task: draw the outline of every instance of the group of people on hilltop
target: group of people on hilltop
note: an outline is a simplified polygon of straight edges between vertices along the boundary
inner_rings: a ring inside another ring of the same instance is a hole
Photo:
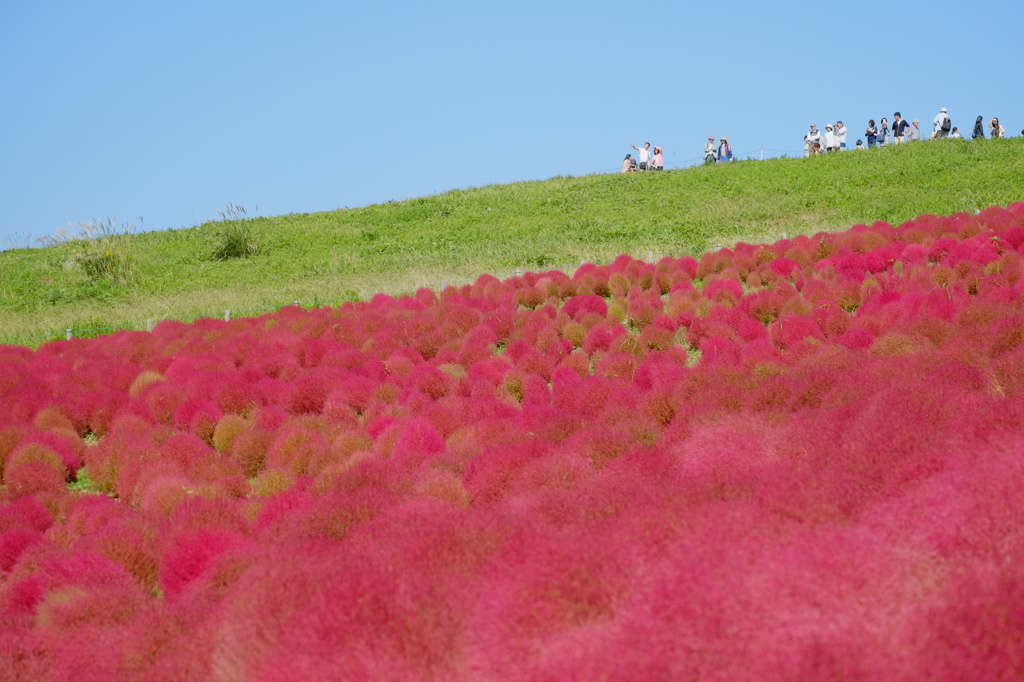
[[[652,150],[650,143],[646,142],[642,148],[635,145],[630,145],[637,153],[637,158],[633,158],[632,153],[627,153],[622,163],[620,172],[625,173],[650,170],[664,170],[662,147],[655,146]],[[704,151],[704,163],[728,162],[733,160],[733,153],[726,137],[720,138],[720,142],[716,147],[714,136],[709,136]]]
[[[916,119],[910,122],[903,118],[900,112],[895,112],[891,127],[885,116],[877,126],[874,119],[869,120],[865,132],[866,144],[859,138],[852,149],[859,150],[921,140],[920,121]],[[804,156],[841,151],[846,151],[846,129],[840,120],[834,126],[826,125],[824,134],[820,133],[815,125],[811,123],[809,133],[804,136]],[[958,128],[953,125],[947,110],[944,106],[933,120],[933,128],[928,139],[954,138],[963,138]],[[998,118],[993,118],[989,123],[992,138],[1005,137],[1005,128],[999,123]],[[978,115],[972,133],[972,139],[985,138],[983,117]]]
[[[897,110],[894,114],[891,126],[884,116],[878,125],[873,118],[869,120],[864,135],[867,141],[858,138],[852,150],[861,150],[921,140],[922,134],[919,120],[907,121]],[[841,120],[825,126],[825,132],[821,133],[814,124],[810,124],[810,130],[804,137],[804,157],[833,152],[847,151],[847,129]],[[621,166],[621,173],[664,169],[663,148],[645,142],[643,146],[629,145],[638,153],[635,159],[631,153],[626,154]],[[733,161],[733,153],[726,137],[721,137],[717,146],[714,136],[709,136],[704,147],[703,162],[707,164]],[[944,106],[933,120],[933,128],[928,139],[962,138],[959,128],[953,125],[947,110]],[[998,118],[992,118],[988,124],[991,138],[1001,138],[1007,135]],[[978,115],[971,134],[972,139],[985,139],[983,117]]]
[[[662,147],[657,146],[651,147],[650,142],[645,142],[642,148],[635,145],[629,145],[638,152],[635,160],[630,153],[627,153],[623,161],[620,172],[625,173],[652,170],[664,170],[663,153]]]

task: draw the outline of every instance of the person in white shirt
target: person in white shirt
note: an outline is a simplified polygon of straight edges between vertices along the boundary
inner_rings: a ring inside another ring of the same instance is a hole
[[[643,148],[638,147],[634,145],[629,145],[634,149],[639,153],[637,158],[639,170],[644,171],[648,170],[650,155],[650,143],[645,141]]]
[[[866,150],[867,148],[861,139],[857,139],[854,149],[855,150]]]
[[[912,126],[907,129],[906,137],[907,141],[921,141],[921,133],[919,125],[920,121],[916,119],[912,121]]]
[[[714,142],[715,140],[714,136],[709,136],[708,141],[705,146],[704,151],[704,161],[706,164],[717,162],[717,150]]]
[[[837,121],[834,133],[836,142],[836,146],[839,151],[846,151],[847,146],[846,141],[847,130],[842,121]]]
[[[836,138],[831,125],[826,125],[824,136],[824,146],[826,152],[832,152],[836,150]]]
[[[948,135],[950,128],[950,119],[947,113],[947,109],[943,107],[933,120],[933,131],[930,139],[938,139],[946,137]]]
[[[958,128],[956,127],[952,127],[952,129],[949,135],[949,138],[954,139],[961,139],[962,137],[960,133],[958,132]]]
[[[804,136],[805,146],[805,157],[815,154],[820,153],[821,149],[821,135],[814,124],[810,124],[810,132]]]

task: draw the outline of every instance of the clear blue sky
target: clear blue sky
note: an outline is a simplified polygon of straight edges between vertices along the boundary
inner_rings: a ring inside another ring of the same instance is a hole
[[[213,219],[230,203],[248,207],[250,215],[276,215],[351,207],[494,183],[615,171],[633,143],[662,145],[669,168],[694,164],[708,135],[728,136],[738,156],[799,154],[808,123],[847,122],[851,146],[868,120],[900,111],[929,130],[939,107],[948,107],[956,125],[969,132],[977,115],[998,116],[1013,136],[1024,128],[1020,48],[1024,6],[1021,0],[839,3],[771,2],[523,2],[290,2],[1,0],[0,10],[0,249],[78,222],[116,217],[148,230],[188,227]]]

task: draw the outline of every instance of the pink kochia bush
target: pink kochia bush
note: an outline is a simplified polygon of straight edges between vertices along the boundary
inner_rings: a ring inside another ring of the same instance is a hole
[[[622,256],[611,263],[499,280],[484,274],[473,284],[308,311],[292,306],[257,318],[160,324],[151,332],[48,343],[38,349],[0,348],[0,679],[250,680],[343,679],[583,680],[1024,679],[1024,203],[971,215],[923,216],[896,227],[883,223],[651,264]]]

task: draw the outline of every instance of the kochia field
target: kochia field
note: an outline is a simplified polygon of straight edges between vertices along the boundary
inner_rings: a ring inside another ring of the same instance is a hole
[[[0,678],[34,680],[750,680],[989,680],[1024,679],[1024,203],[971,215],[923,216],[896,227],[885,223],[650,264],[623,256],[611,264],[497,280],[316,310],[286,308],[259,318],[160,324],[152,331],[49,343],[38,349],[0,346]]]

